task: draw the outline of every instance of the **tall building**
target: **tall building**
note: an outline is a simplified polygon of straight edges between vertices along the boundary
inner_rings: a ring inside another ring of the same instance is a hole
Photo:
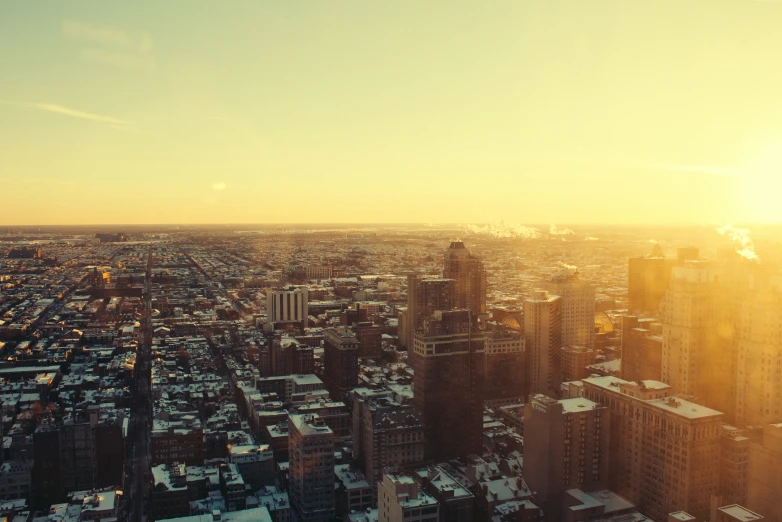
[[[415,275],[410,274],[407,279],[408,286],[407,293],[407,307],[404,317],[404,344],[410,355],[413,344],[413,335],[415,331],[423,326],[424,320],[429,319],[436,310],[450,310],[455,308],[454,294],[455,280]]]
[[[382,479],[383,469],[405,469],[424,463],[424,426],[419,413],[410,404],[401,404],[388,397],[364,398],[356,396],[353,403],[354,435],[354,457],[360,464],[361,469],[375,490]]]
[[[639,510],[653,520],[665,520],[669,513],[682,510],[691,513],[698,521],[709,518],[711,497],[720,494],[720,473],[724,415],[720,412],[685,400],[669,396],[672,390],[668,385],[655,381],[630,382],[611,376],[583,378],[584,397],[607,407],[610,412],[611,448],[609,466],[609,487],[638,506]],[[525,438],[528,429],[525,424]]]
[[[734,301],[735,309],[731,314],[735,321],[733,328],[736,350],[735,362],[737,367],[735,399],[736,417],[739,424],[760,425],[782,422],[782,292],[782,279],[774,276],[769,283],[761,285],[759,281],[752,281],[753,288],[740,291]]]
[[[650,256],[629,258],[628,283],[628,308],[633,313],[641,313],[645,312],[654,313],[658,311],[659,305],[668,287],[671,277],[671,273],[674,266],[681,265],[688,261],[700,259],[698,249],[694,248],[681,248],[677,250],[677,258],[665,258],[659,245],[655,245]]]
[[[577,271],[569,271],[555,276],[547,283],[546,288],[550,294],[559,296],[561,300],[562,311],[561,328],[562,345],[574,345],[586,347],[590,349],[594,348],[595,338],[595,289],[593,285],[580,279]]]
[[[525,348],[527,355],[526,369],[527,373],[527,395],[542,394],[558,398],[561,379],[561,329],[562,305],[560,297],[551,295],[545,290],[536,290],[531,297],[524,301],[524,324]]]
[[[324,379],[326,387],[333,398],[341,401],[350,390],[358,385],[358,369],[359,341],[349,327],[340,326],[335,328],[331,328],[324,331]]]
[[[385,474],[379,486],[378,495],[378,522],[436,522],[439,518],[439,505],[436,499],[422,490],[417,482],[411,476],[398,474]]]
[[[299,520],[310,522],[326,522],[332,519],[335,513],[334,484],[334,433],[317,414],[309,415],[289,415],[288,427],[289,433],[289,489],[291,501]]]
[[[530,489],[535,492],[535,503],[544,510],[547,520],[559,520],[564,493],[570,489],[577,488],[587,491],[604,490],[608,483],[609,429],[607,408],[583,397],[558,400],[537,393],[525,407],[524,452],[524,475]]]
[[[486,270],[481,260],[476,256],[472,255],[461,240],[453,240],[446,251],[444,257],[443,278],[455,280],[455,300],[454,307],[468,310],[477,315],[486,314],[486,297],[487,289]]]
[[[436,311],[433,318],[425,321],[423,327],[414,334],[414,345],[411,357],[414,371],[414,404],[422,416],[426,429],[425,458],[440,461],[481,452],[482,444],[483,395],[485,364],[484,350],[486,341],[484,332],[479,331],[474,317],[468,310]]]
[[[306,287],[287,286],[287,287],[271,289],[267,290],[267,318],[266,329],[271,330],[291,325],[301,328],[306,328],[308,324],[308,292]]]
[[[359,343],[359,357],[378,359],[381,357],[382,345],[382,327],[371,322],[359,322],[352,328]]]
[[[525,353],[523,336],[520,332],[504,325],[492,325],[491,323],[486,333],[485,364],[486,378],[485,376],[484,406],[496,406],[522,402],[524,398]]]
[[[766,520],[773,522],[782,522],[782,506],[779,495],[782,490],[782,424],[770,424],[758,429],[751,438],[749,450],[749,470],[747,507],[763,515]]]
[[[662,352],[663,348],[662,325],[654,319],[640,319],[636,316],[623,316],[621,321],[621,344],[622,356],[621,375],[623,379],[630,381],[655,380],[662,380]]]
[[[735,366],[733,359],[735,352],[730,337],[721,337],[722,330],[717,326],[723,309],[719,300],[725,297],[719,283],[720,273],[702,261],[693,261],[673,268],[669,287],[660,303],[661,321],[663,326],[662,359],[662,381],[672,386],[677,394],[692,397],[695,401],[729,413],[733,411],[733,396],[736,379],[733,373]]]

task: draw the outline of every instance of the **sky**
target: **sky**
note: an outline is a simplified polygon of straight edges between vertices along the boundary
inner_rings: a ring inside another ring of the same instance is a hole
[[[184,0],[113,2],[45,1],[4,3],[0,7],[0,224],[421,222],[476,223],[651,224],[779,223],[782,215],[782,1],[772,0],[446,0],[212,1]]]

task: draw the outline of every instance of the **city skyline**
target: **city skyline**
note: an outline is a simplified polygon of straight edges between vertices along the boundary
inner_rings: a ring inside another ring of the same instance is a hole
[[[782,105],[777,94],[782,86],[782,70],[776,59],[782,3],[738,0],[633,3],[596,0],[589,2],[497,2],[488,7],[470,2],[396,2],[393,6],[349,1],[310,5],[234,2],[219,10],[194,2],[110,4],[44,2],[8,8],[0,19],[0,61],[6,80],[0,90],[0,184],[4,192],[31,196],[4,199],[3,225],[75,223],[179,223],[186,224],[337,221],[408,222],[613,224],[780,223],[782,214],[773,197],[782,182]],[[311,203],[292,210],[284,191],[291,183],[312,190]]]

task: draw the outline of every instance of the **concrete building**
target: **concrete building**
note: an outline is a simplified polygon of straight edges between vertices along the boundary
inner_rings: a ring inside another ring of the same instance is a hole
[[[267,290],[267,321],[265,329],[270,331],[288,325],[292,325],[299,328],[306,328],[308,324],[308,292],[306,287],[287,286],[287,287],[271,289]]]
[[[721,412],[681,399],[669,396],[671,389],[667,384],[654,381],[630,382],[614,377],[590,377],[583,380],[585,398],[608,407],[611,417],[610,425],[612,446],[609,466],[610,488],[637,505],[640,511],[654,520],[664,520],[670,512],[685,510],[703,521],[709,516],[711,497],[720,493],[720,455],[724,416]]]
[[[475,497],[468,488],[439,466],[433,466],[428,468],[420,469],[416,473],[423,489],[437,500],[440,506],[439,522],[470,522],[474,521]]]
[[[605,489],[608,483],[609,461],[609,413],[607,408],[586,398],[563,399],[559,401],[537,393],[525,407],[524,452],[524,475],[528,485],[535,494],[535,501],[545,512],[547,520],[558,520],[565,492],[573,488],[589,491]]]
[[[436,499],[423,491],[417,482],[410,476],[398,474],[385,474],[378,490],[378,522],[438,522],[439,516],[439,505]]]
[[[551,295],[560,296],[562,309],[561,322],[561,345],[574,345],[583,346],[589,349],[594,348],[595,340],[595,289],[593,285],[580,279],[577,271],[569,271],[552,277],[545,287]]]
[[[382,342],[382,326],[369,322],[359,322],[352,328],[359,344],[359,351],[358,356],[361,358],[370,358],[378,360],[381,356]]]
[[[353,397],[353,414],[354,422],[353,439],[354,457],[359,463],[364,474],[375,489],[381,480],[384,468],[403,469],[422,464],[424,460],[424,426],[419,413],[410,405],[401,404],[388,397],[367,398]]]
[[[289,490],[291,502],[300,521],[327,522],[335,515],[334,482],[334,432],[316,415],[289,415],[288,427],[289,431]]]
[[[572,345],[562,347],[561,351],[562,365],[562,381],[566,382],[579,380],[589,375],[589,371],[587,367],[595,362],[595,351],[584,346]]]
[[[324,376],[325,384],[332,397],[338,400],[344,399],[348,391],[358,385],[358,371],[359,341],[349,327],[341,326],[324,330]]]
[[[439,461],[480,452],[482,447],[482,417],[485,368],[485,333],[479,330],[474,318],[468,310],[436,311],[433,318],[425,321],[423,327],[414,334],[414,347],[411,355],[414,374],[414,405],[421,412],[426,431],[425,458]]]
[[[622,354],[621,377],[625,380],[638,382],[644,380],[662,380],[662,355],[663,339],[661,335],[662,331],[662,325],[654,319],[641,319],[637,316],[623,316],[621,321],[621,346]]]
[[[229,448],[229,462],[236,465],[245,482],[251,486],[254,491],[266,486],[274,485],[275,475],[275,465],[273,455],[273,451],[270,445],[265,444],[263,445],[231,445]]]
[[[526,395],[543,394],[554,397],[558,397],[561,380],[561,338],[562,305],[561,300],[558,296],[550,295],[546,290],[536,290],[531,297],[524,301],[524,324],[525,348],[527,355],[527,386]]]
[[[691,397],[698,402],[719,410],[732,412],[734,408],[735,371],[734,350],[730,336],[722,335],[720,316],[726,310],[719,302],[727,296],[719,283],[720,273],[703,261],[693,261],[673,268],[669,287],[660,303],[663,329],[662,358],[662,381],[672,386],[677,394]]]
[[[517,403],[524,399],[525,352],[524,347],[524,339],[520,332],[504,325],[497,325],[488,327],[486,334],[485,363],[486,378],[485,379],[484,406],[496,406]]]
[[[446,251],[444,257],[443,278],[454,280],[454,308],[469,309],[475,315],[486,314],[486,300],[487,288],[486,271],[482,262],[477,256],[472,255],[461,240],[453,240]]]
[[[430,318],[435,311],[455,309],[455,280],[415,275],[410,274],[407,278],[407,308],[405,312],[403,321],[404,331],[400,333],[400,341],[404,341],[404,345],[410,355],[413,345],[413,335],[416,330],[421,328],[425,319]]]
[[[779,498],[779,493],[782,489],[782,423],[765,425],[750,436],[751,442],[749,448],[749,464],[747,501],[746,506],[764,516],[766,520],[773,522],[782,522],[782,504]]]

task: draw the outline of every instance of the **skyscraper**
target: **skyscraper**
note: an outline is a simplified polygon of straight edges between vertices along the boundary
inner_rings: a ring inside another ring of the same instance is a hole
[[[267,317],[266,330],[272,330],[286,324],[292,324],[301,328],[306,328],[308,323],[308,292],[306,287],[300,287],[288,286],[283,288],[269,289],[267,292]]]
[[[446,251],[444,257],[443,277],[455,280],[455,300],[454,307],[462,309],[469,309],[474,315],[486,314],[486,294],[487,290],[486,273],[483,263],[477,256],[472,255],[461,240],[453,240]]]
[[[611,450],[609,467],[610,481],[609,487],[638,506],[640,511],[654,520],[665,520],[668,513],[683,509],[696,516],[697,521],[708,519],[711,497],[719,493],[723,413],[685,400],[669,396],[671,388],[663,383],[655,381],[629,382],[613,377],[590,377],[583,380],[585,398],[608,407],[611,421]]]
[[[450,310],[455,307],[454,302],[455,280],[447,279],[410,274],[407,278],[408,282],[407,309],[404,315],[404,343],[410,355],[413,344],[413,333],[423,325],[424,320],[430,318],[435,311],[442,310]]]
[[[719,284],[720,273],[704,261],[692,261],[673,268],[670,285],[660,304],[663,328],[662,359],[662,381],[672,386],[676,393],[691,397],[695,401],[723,411],[733,412],[732,385],[735,381],[733,356],[735,352],[730,336],[721,336],[722,332],[718,322],[724,309],[719,300],[725,296]]]
[[[595,330],[595,287],[588,282],[580,280],[578,272],[570,271],[553,277],[545,287],[551,294],[560,296],[562,309],[561,345],[571,345],[583,346],[590,349],[594,348]]]
[[[340,326],[335,328],[325,329],[324,334],[324,378],[326,387],[335,399],[342,400],[348,391],[358,385],[358,369],[359,341],[349,327]]]
[[[621,347],[622,353],[621,376],[625,380],[638,382],[642,380],[661,380],[662,356],[662,349],[663,339],[661,335],[662,324],[652,319],[640,319],[636,316],[622,316]]]
[[[291,502],[300,520],[310,522],[325,522],[332,519],[335,511],[334,488],[334,433],[317,414],[307,414],[303,415],[289,415],[289,474]]]
[[[524,324],[525,348],[527,355],[527,395],[542,394],[558,398],[561,379],[561,328],[562,306],[560,296],[550,295],[546,290],[536,290],[531,297],[524,301]]]
[[[482,445],[482,427],[484,368],[484,348],[486,341],[484,333],[478,330],[474,317],[467,310],[435,311],[433,318],[425,321],[423,327],[414,334],[414,345],[411,355],[414,372],[414,404],[421,414],[426,430],[425,458],[440,461],[480,452]]]
[[[536,492],[536,503],[542,507],[548,520],[559,520],[563,494],[567,489],[577,488],[589,491],[605,489],[608,483],[609,430],[607,408],[583,397],[557,400],[538,394],[525,407],[524,460],[524,475],[531,490]]]
[[[524,385],[525,363],[524,340],[521,333],[502,324],[489,323],[486,334],[487,336],[485,352],[485,367],[486,375],[485,379],[484,406],[495,406],[521,402],[524,398]]]

